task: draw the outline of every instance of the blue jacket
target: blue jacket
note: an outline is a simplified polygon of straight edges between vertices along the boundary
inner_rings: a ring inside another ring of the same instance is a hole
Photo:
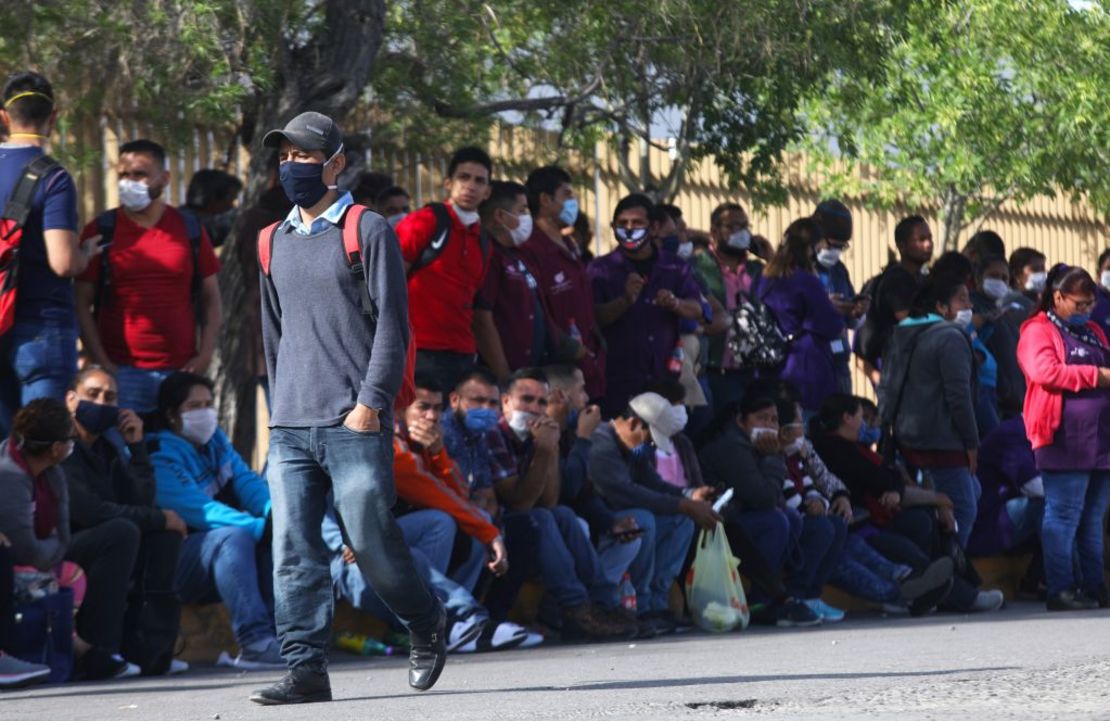
[[[816,263],[816,274],[829,294],[837,293],[846,298],[853,298],[856,294],[847,269],[842,262],[838,261],[833,267],[828,268]],[[854,329],[854,322],[846,319],[846,324],[852,328],[846,328],[839,341],[833,341],[832,345],[834,361],[838,376],[850,377],[850,367],[851,345],[848,333],[848,329]]]
[[[255,539],[260,540],[264,534],[265,522],[271,506],[268,484],[245,463],[235,450],[222,430],[218,429],[211,440],[199,450],[190,441],[172,431],[160,431],[152,435],[149,442],[156,483],[156,505],[177,512],[191,530],[205,531],[228,526],[236,526],[250,529]]]

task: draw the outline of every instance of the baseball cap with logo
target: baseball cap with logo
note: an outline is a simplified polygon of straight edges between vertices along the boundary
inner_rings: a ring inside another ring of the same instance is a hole
[[[685,408],[673,406],[670,402],[660,395],[652,392],[647,392],[630,399],[629,406],[641,420],[648,424],[649,430],[655,445],[658,449],[670,454],[674,452],[672,437],[681,431],[685,425]]]
[[[343,141],[342,132],[337,124],[329,117],[317,112],[309,111],[296,116],[286,124],[284,128],[271,130],[263,137],[263,146],[268,147],[279,148],[282,140],[286,140],[297,148],[308,151],[322,151],[327,159],[332,157],[341,146]]]

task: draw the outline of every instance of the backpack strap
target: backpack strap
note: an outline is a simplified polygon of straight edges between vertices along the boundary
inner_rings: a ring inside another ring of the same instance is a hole
[[[270,270],[272,254],[273,240],[278,228],[283,221],[279,220],[267,226],[260,231],[258,236],[257,245],[258,260],[259,266],[264,276],[270,277]]]
[[[0,218],[12,221],[4,236],[4,240],[12,235],[15,231],[23,227],[30,213],[34,197],[39,184],[44,177],[55,169],[61,167],[56,160],[45,154],[34,158],[24,169],[22,174],[7,201]]]
[[[200,250],[203,236],[203,227],[198,217],[190,210],[186,208],[176,208],[182,217],[190,244],[193,272],[190,285],[190,292],[198,324],[203,325],[203,318],[201,304],[202,279],[200,274],[199,261]]]
[[[360,240],[360,229],[362,217],[370,209],[364,205],[354,204],[347,209],[341,222],[344,251],[344,257],[350,271],[358,284],[364,291],[361,295],[361,302],[363,313],[372,318],[376,318],[376,312],[366,284],[362,259],[362,246]]]
[[[410,268],[408,273],[410,277],[418,270],[430,264],[443,252],[450,238],[452,223],[447,207],[444,203],[434,202],[426,205],[425,207],[431,209],[436,219],[436,227],[429,243],[424,249],[419,257]],[[483,260],[488,251],[483,249]]]
[[[98,315],[108,297],[111,284],[111,275],[110,254],[111,244],[117,222],[117,209],[102,212],[97,218],[97,231],[101,238],[99,244],[103,250],[99,257],[100,267],[94,299],[94,316]]]

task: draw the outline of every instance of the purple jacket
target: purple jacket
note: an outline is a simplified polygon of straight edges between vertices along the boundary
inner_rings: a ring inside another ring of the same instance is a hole
[[[1006,508],[1007,501],[1021,496],[1021,487],[1039,475],[1032,446],[1027,437],[1023,417],[1018,415],[1001,423],[983,439],[979,452],[979,462],[977,474],[982,490],[976,519],[968,545],[969,554],[977,556],[995,555],[1013,548],[1013,525]]]
[[[817,411],[826,397],[837,389],[837,382],[832,343],[841,341],[845,327],[843,318],[833,306],[822,283],[816,275],[807,271],[797,271],[783,278],[759,277],[756,295],[771,310],[783,333],[795,337],[789,345],[787,359],[778,376],[797,387],[801,394],[803,409]]]

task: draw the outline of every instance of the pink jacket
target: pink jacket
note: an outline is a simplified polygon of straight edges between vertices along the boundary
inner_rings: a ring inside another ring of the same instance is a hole
[[[1024,417],[1027,436],[1035,449],[1051,445],[1056,431],[1062,421],[1063,393],[1073,393],[1098,387],[1099,379],[1098,366],[1066,365],[1064,342],[1059,331],[1043,312],[1039,312],[1022,325],[1017,351],[1018,362],[1027,380],[1027,391],[1024,403]],[[1106,336],[1097,324],[1091,322],[1087,325],[1106,343]]]

